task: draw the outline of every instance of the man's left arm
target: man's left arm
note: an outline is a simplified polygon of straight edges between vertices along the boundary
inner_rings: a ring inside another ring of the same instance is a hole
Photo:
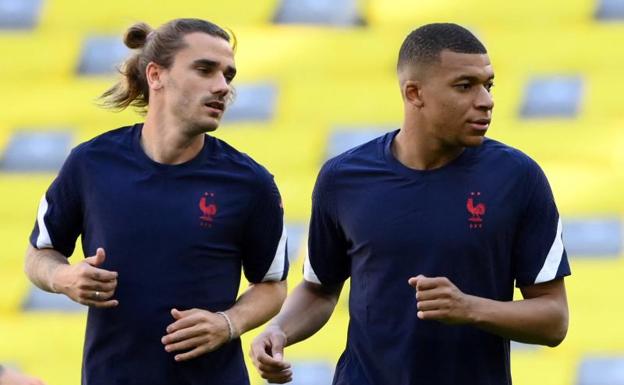
[[[167,327],[167,334],[161,339],[166,351],[178,353],[174,357],[177,362],[191,359],[214,350],[244,333],[263,324],[278,313],[286,297],[286,281],[289,265],[287,250],[287,233],[283,219],[284,213],[279,192],[270,174],[264,170],[260,175],[256,199],[242,233],[242,265],[246,278],[251,284],[231,308],[220,312],[212,312],[200,309],[193,309],[182,311],[173,308],[171,313],[175,321]]]
[[[416,289],[418,317],[423,320],[435,320],[450,324],[469,324],[511,340],[525,343],[545,345],[553,347],[559,345],[565,337],[568,327],[568,308],[565,287],[563,278],[519,288],[525,298],[517,301],[498,301],[466,294],[460,291],[451,281],[444,277],[426,277],[421,275],[412,278],[407,282]]]
[[[174,308],[171,313],[175,321],[167,327],[167,335],[162,338],[162,342],[167,352],[180,352],[174,357],[176,361],[185,361],[215,350],[224,344],[250,330],[262,325],[278,313],[286,295],[286,281],[252,283],[248,288],[238,299],[234,306],[223,312],[212,312],[201,309],[193,309],[182,311]]]
[[[516,301],[499,301],[463,293],[446,277],[429,278],[422,276],[410,278],[409,282],[416,290],[416,298],[418,302],[418,317],[427,320],[436,320],[453,324],[470,324],[487,331],[511,340],[527,343],[555,346],[562,342],[567,332],[569,315],[564,282],[564,277],[571,274],[562,237],[562,225],[550,186],[545,174],[537,164],[529,158],[525,158],[526,175],[520,188],[524,188],[519,201],[518,218],[511,255],[511,271],[513,279],[522,292],[523,299]]]

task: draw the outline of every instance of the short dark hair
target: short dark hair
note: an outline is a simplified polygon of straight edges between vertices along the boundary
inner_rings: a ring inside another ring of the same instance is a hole
[[[432,23],[420,27],[412,31],[405,39],[400,49],[398,59],[397,68],[401,68],[404,64],[423,63],[429,63],[439,60],[440,51],[449,50],[456,53],[483,54],[487,53],[485,46],[467,29],[459,25],[452,23]]]
[[[182,18],[169,21],[155,30],[145,23],[140,22],[133,25],[125,32],[124,42],[127,47],[136,50],[122,65],[120,69],[123,79],[101,95],[102,105],[114,109],[121,110],[131,105],[138,108],[140,112],[144,112],[149,102],[149,88],[146,78],[146,68],[149,62],[153,62],[167,69],[171,67],[175,54],[186,46],[184,38],[187,34],[198,32],[205,33],[214,37],[220,38],[230,43],[233,49],[236,50],[236,38],[232,32],[227,32],[217,25],[206,20],[189,18]]]

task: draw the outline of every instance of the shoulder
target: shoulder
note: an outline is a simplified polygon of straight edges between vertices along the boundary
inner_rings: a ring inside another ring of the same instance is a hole
[[[359,169],[369,164],[377,163],[383,160],[385,144],[392,138],[396,132],[390,132],[379,136],[369,141],[354,147],[326,161],[321,170],[319,177],[328,174],[338,175],[349,171],[355,168]]]
[[[316,182],[313,196],[318,197],[332,191],[346,187],[354,180],[358,180],[362,176],[369,173],[370,170],[385,166],[384,154],[384,150],[387,140],[391,140],[393,132],[391,132],[380,136],[360,145],[354,147],[338,155],[327,160],[320,169]]]
[[[508,169],[510,171],[526,173],[532,173],[541,171],[541,169],[537,162],[524,152],[518,149],[498,141],[492,139],[486,138],[484,142],[480,147],[479,152],[484,162],[493,164],[497,164]]]
[[[527,196],[532,195],[535,191],[539,191],[550,194],[550,187],[546,175],[538,163],[528,155],[522,151],[495,140],[488,139],[483,143],[479,158],[481,161],[480,171],[487,170],[488,174],[494,173],[502,176],[516,185],[520,191],[525,191]]]
[[[214,152],[225,164],[230,171],[242,177],[248,178],[255,184],[263,186],[270,186],[274,184],[273,179],[273,175],[262,165],[247,154],[238,150],[223,140],[208,135],[207,138],[213,142]]]
[[[80,143],[71,150],[65,161],[63,168],[76,171],[80,170],[84,170],[85,165],[91,160],[101,154],[109,154],[114,155],[131,149],[132,134],[133,126],[126,126],[103,133],[87,141]]]
[[[131,149],[132,141],[132,135],[137,125],[127,126],[108,131],[93,138],[78,145],[72,150],[72,154],[76,157],[81,157],[88,156],[90,153],[103,151],[110,152],[118,152]]]

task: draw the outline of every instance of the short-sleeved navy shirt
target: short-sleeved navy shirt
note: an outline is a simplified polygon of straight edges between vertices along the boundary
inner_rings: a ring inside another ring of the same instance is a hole
[[[522,152],[487,138],[480,147],[466,148],[459,157],[439,169],[420,171],[405,167],[392,155],[391,144],[398,131],[394,131],[327,161],[321,171],[315,187],[309,241],[309,256],[304,266],[305,280],[327,285],[337,284],[351,277],[349,305],[350,317],[347,347],[338,364],[334,379],[334,385],[402,385],[433,384],[494,385],[511,384],[509,340],[470,326],[455,326],[417,318],[417,306],[414,289],[407,284],[408,278],[422,274],[429,277],[445,276],[465,293],[502,301],[512,301],[514,284],[520,287],[553,280],[571,274],[561,235],[561,223],[547,179],[538,165]]]
[[[227,310],[235,303],[243,268],[246,278],[253,283],[285,280],[287,273],[286,237],[280,196],[271,174],[251,159],[220,140],[206,134],[203,148],[195,158],[178,166],[155,163],[143,151],[140,144],[142,123],[108,132],[76,147],[69,156],[59,174],[41,200],[37,220],[30,241],[36,248],[53,248],[66,256],[72,255],[77,237],[81,235],[84,256],[93,256],[99,246],[106,250],[106,259],[102,268],[118,272],[118,284],[114,298],[119,299],[119,306],[110,309],[89,308],[83,360],[83,385],[249,384],[239,339],[228,343],[217,350],[186,362],[174,362],[174,353],[166,353],[160,339],[166,334],[166,326],[175,321],[169,312],[173,307],[182,310],[197,308],[213,311]]]

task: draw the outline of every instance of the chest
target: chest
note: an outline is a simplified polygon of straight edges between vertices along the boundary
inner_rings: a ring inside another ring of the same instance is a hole
[[[246,180],[225,174],[206,171],[198,171],[175,174],[154,173],[132,168],[123,168],[113,174],[103,175],[95,172],[90,175],[85,192],[84,207],[86,233],[102,237],[117,244],[131,244],[140,240],[151,240],[157,243],[167,243],[168,247],[181,251],[210,247],[223,250],[234,251],[240,242],[253,200],[253,192]]]
[[[412,181],[396,179],[362,181],[362,186],[348,191],[343,190],[339,196],[338,208],[340,224],[347,240],[354,266],[360,263],[385,264],[390,260],[400,268],[415,268],[436,271],[447,271],[476,264],[490,265],[500,256],[509,254],[514,240],[514,232],[520,215],[523,198],[517,191],[517,185],[513,178],[485,176],[466,173],[450,178],[424,178]]]

